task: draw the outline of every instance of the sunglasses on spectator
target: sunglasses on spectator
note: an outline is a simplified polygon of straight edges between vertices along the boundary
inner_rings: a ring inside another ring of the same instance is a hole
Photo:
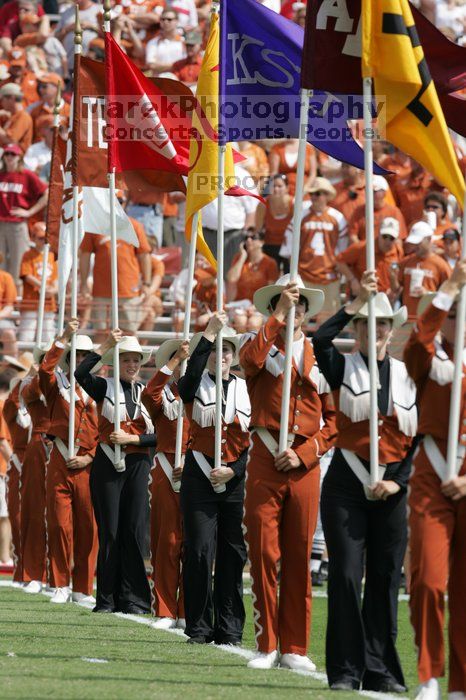
[[[311,196],[321,197],[319,196],[327,196],[329,193],[326,191],[315,191],[317,192],[313,192],[312,191]]]
[[[395,237],[394,237],[389,234],[382,234],[381,237],[384,240],[395,240]]]
[[[253,240],[261,240],[261,238],[260,234],[254,233],[248,233],[244,238],[244,240],[252,239]]]
[[[160,21],[175,21],[176,19],[176,17],[161,17]]]
[[[426,204],[425,207],[426,210],[434,209],[442,209],[441,205],[437,204]]]

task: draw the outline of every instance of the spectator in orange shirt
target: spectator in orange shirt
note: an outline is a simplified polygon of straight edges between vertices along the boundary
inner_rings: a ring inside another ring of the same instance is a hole
[[[403,257],[403,250],[399,242],[399,234],[400,228],[398,220],[388,217],[382,220],[375,246],[375,256],[376,274],[378,285],[378,291],[386,293],[392,303],[391,295],[390,270],[398,267]],[[341,274],[345,276],[350,285],[351,292],[354,297],[358,296],[360,289],[360,281],[367,267],[366,262],[366,241],[357,241],[337,256],[337,268]]]
[[[23,152],[32,144],[33,125],[31,117],[24,109],[22,105],[23,95],[20,87],[15,83],[6,83],[0,89],[0,147],[12,142],[17,143]]]
[[[151,284],[150,248],[143,225],[129,217],[139,241],[138,248],[122,240],[118,240],[117,249],[119,314],[119,328],[127,333],[135,333],[144,317],[145,304]],[[99,332],[96,336],[96,342],[100,342],[107,335],[102,332],[111,328],[111,257],[110,236],[86,233],[80,248],[81,256],[80,268],[81,282],[81,292],[88,301],[93,300],[92,317],[94,329]],[[93,281],[89,280],[91,254],[94,254]]]
[[[412,158],[412,170],[408,177],[404,178],[402,182],[395,181],[394,186],[394,190],[396,201],[405,219],[405,221],[409,223],[420,220],[423,216],[425,196],[431,190],[435,187],[434,180],[428,172]]]
[[[330,204],[334,207],[342,212],[348,222],[352,215],[357,208],[365,205],[365,179],[364,172],[355,167],[342,162],[341,169],[343,179],[334,186],[337,194]]]
[[[295,191],[298,151],[299,143],[299,139],[289,139],[273,146],[270,152],[269,157],[270,177],[278,173],[287,175],[288,179],[290,194],[294,197]],[[308,142],[306,145],[305,170],[305,177],[307,184],[311,186],[317,174],[317,160],[315,150]]]
[[[161,257],[157,255],[156,251],[153,249],[150,259],[151,267],[151,281],[150,285],[147,289],[145,304],[146,314],[140,325],[139,330],[146,331],[152,331],[157,317],[163,315],[163,304],[161,294],[161,287],[165,272],[165,266]],[[144,344],[144,340],[140,341]]]
[[[461,256],[461,239],[459,231],[455,227],[450,227],[444,231],[442,239],[443,241],[444,250],[441,254],[441,256],[450,266],[453,269]]]
[[[217,308],[217,282],[215,269],[209,265],[206,259],[201,255],[196,255],[196,266],[194,276],[196,284],[193,290],[193,303],[196,307],[197,312],[195,326],[195,332],[204,330],[210,318]]]
[[[201,50],[202,38],[200,33],[193,31],[186,34],[185,38],[186,54],[186,58],[177,61],[173,64],[172,71],[180,81],[184,83],[190,87],[196,85],[202,62]]]
[[[418,221],[411,227],[409,235],[406,240],[407,244],[414,246],[414,252],[401,260],[398,274],[394,270],[391,276],[391,284],[392,290],[397,296],[401,295],[402,304],[406,306],[408,311],[408,318],[413,321],[416,317],[419,299],[427,292],[435,292],[451,274],[451,269],[449,265],[443,258],[432,252],[433,247],[432,243],[434,233],[432,228],[425,221]]]
[[[0,270],[0,341],[2,345],[3,353],[14,357],[17,355],[16,334],[16,329],[15,324],[11,317],[17,297],[17,290],[12,275],[4,270]]]
[[[346,229],[346,221],[341,212],[329,206],[329,202],[334,198],[336,193],[332,184],[325,178],[317,177],[309,190],[311,197],[311,207],[304,213],[301,223],[301,231],[299,265],[298,270],[306,286],[315,289],[319,289],[324,292],[325,301],[319,318],[324,318],[336,312],[340,307],[340,280],[336,265],[337,246],[344,236]],[[291,257],[291,245],[292,231],[288,228],[284,245],[281,250],[281,254]]]
[[[34,245],[23,257],[20,270],[20,276],[23,282],[23,292],[22,296],[20,324],[18,333],[20,342],[34,342],[37,328],[37,318],[40,289],[43,272],[43,252],[46,239],[45,223],[37,222],[31,229],[31,239]],[[46,342],[52,339],[55,334],[56,295],[58,290],[58,269],[53,252],[49,252],[46,274],[46,294],[42,341]]]
[[[256,143],[249,141],[238,141],[236,145],[241,154],[246,160],[242,161],[241,165],[254,179],[255,185],[260,193],[264,189],[269,173],[269,162],[265,150]],[[275,175],[272,181],[275,182]]]
[[[439,192],[431,192],[425,196],[423,209],[424,217],[426,220],[430,212],[435,213],[436,221],[436,226],[434,236],[434,242],[439,248],[443,247],[442,237],[445,230],[452,227],[453,225],[448,216],[448,201],[446,197]]]
[[[407,234],[406,223],[404,218],[399,208],[394,205],[386,204],[386,197],[389,187],[387,180],[382,176],[378,175],[374,175],[373,179],[374,201],[374,232],[378,231],[383,219],[389,217],[397,219],[400,224],[400,237],[403,241]],[[351,243],[366,239],[365,205],[360,205],[354,211],[348,224],[348,231]]]
[[[227,283],[227,301],[249,300],[252,304],[255,291],[264,286],[274,283],[278,276],[278,268],[275,260],[263,252],[264,238],[263,234],[256,232],[252,229],[248,229],[240,246],[239,252],[234,258],[226,277]]]
[[[286,231],[292,220],[294,205],[294,201],[289,192],[288,180],[287,175],[277,174],[271,177],[272,187],[272,191],[267,197],[265,206],[258,206],[256,210],[256,217],[255,226],[256,230],[264,229],[264,252],[275,260],[278,266],[282,269],[284,274],[289,273],[289,259],[285,258],[280,255],[280,250],[284,240]]]
[[[34,126],[33,142],[38,142],[41,138],[40,127],[41,119],[45,115],[53,115],[59,86],[62,86],[62,80],[58,74],[52,73],[47,73],[40,76],[38,80],[37,88],[40,96],[40,100],[38,104],[32,106],[30,113]],[[62,99],[60,107],[60,117],[66,127],[70,116],[70,105]]]
[[[37,90],[37,79],[34,73],[27,68],[27,62],[25,50],[19,47],[13,47],[9,54],[9,77],[5,80],[3,84],[10,83],[14,83],[19,86],[23,95],[23,105],[26,107],[40,99]]]

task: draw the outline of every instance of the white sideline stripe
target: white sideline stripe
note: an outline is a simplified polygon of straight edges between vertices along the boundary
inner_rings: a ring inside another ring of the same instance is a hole
[[[252,659],[255,655],[255,651],[229,645],[222,645],[210,644],[209,646],[232,655],[236,655],[248,660]],[[409,700],[409,698],[399,695],[395,696],[387,693],[382,693],[370,691],[353,691],[360,695],[380,700]],[[328,683],[326,674],[319,672],[302,671],[282,668],[278,667],[276,670],[294,673],[303,676],[307,676],[324,684]],[[151,627],[154,620],[146,618],[141,616],[121,613],[113,613],[113,615],[122,619]],[[164,630],[155,630],[159,632],[173,634],[187,638],[182,629],[176,628]],[[90,603],[72,603],[75,605],[91,610],[95,606]],[[0,587],[10,587],[16,590],[20,590],[12,586],[10,581],[0,581]],[[318,597],[327,597],[322,595]],[[318,592],[322,594],[325,592]]]

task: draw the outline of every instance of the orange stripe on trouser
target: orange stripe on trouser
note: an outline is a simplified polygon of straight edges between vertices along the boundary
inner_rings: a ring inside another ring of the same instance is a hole
[[[45,512],[45,492],[46,450],[40,438],[29,443],[25,453],[21,476],[21,526],[22,580],[26,582],[33,580],[46,582],[46,535]]]
[[[80,469],[68,469],[64,459],[56,447],[54,447],[47,468],[46,490],[47,540],[50,583],[52,587],[70,586],[71,576],[73,591],[83,593],[88,595],[92,594],[97,555],[97,531],[92,504],[89,483],[90,466]]]
[[[306,472],[303,467],[286,473],[275,470],[273,457],[254,435],[247,468],[244,521],[251,571],[257,649],[266,654],[280,647],[281,653],[294,653],[305,655],[308,648],[311,619],[311,598],[310,561],[313,536],[316,526],[319,503],[320,473],[319,467]],[[280,567],[280,591],[278,595],[278,567]]]
[[[20,473],[14,465],[10,464],[7,477],[7,498],[8,512],[11,525],[13,549],[14,549],[14,570],[13,581],[22,581],[21,535],[20,526],[21,528],[20,515]]]
[[[430,678],[443,676],[445,671],[444,623],[444,597],[448,585],[450,666],[449,671],[449,692],[458,691],[466,693],[466,608],[464,601],[466,586],[466,497],[457,502],[442,496],[440,489],[440,480],[431,465],[422,447],[415,460],[415,469],[410,481],[409,508],[411,575],[410,600],[411,622],[414,628],[416,645],[418,649],[418,670],[420,681],[424,682]]]
[[[185,618],[181,567],[182,543],[183,538],[182,527],[182,519],[179,502],[179,494],[174,492],[172,487],[160,464],[156,461],[156,467],[152,470],[151,497],[151,562],[153,570],[154,590],[154,614],[161,617]],[[169,461],[173,463],[173,455],[166,454]]]

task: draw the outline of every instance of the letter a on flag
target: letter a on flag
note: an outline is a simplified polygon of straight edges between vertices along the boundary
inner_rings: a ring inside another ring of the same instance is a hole
[[[454,195],[461,206],[464,200],[465,184],[460,171],[434,84],[431,77],[409,5],[408,0],[362,0],[363,26],[362,70],[365,77],[374,77],[374,94],[386,98],[386,117],[387,139],[403,151],[411,155]]]

